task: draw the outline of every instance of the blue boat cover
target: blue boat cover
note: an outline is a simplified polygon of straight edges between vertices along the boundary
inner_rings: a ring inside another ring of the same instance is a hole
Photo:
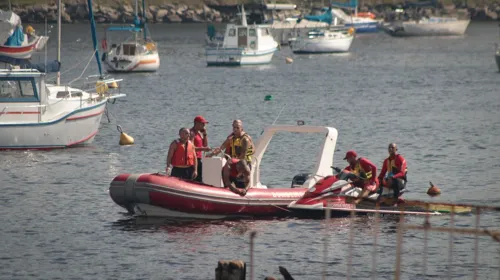
[[[60,68],[61,64],[59,61],[55,60],[49,62],[48,61],[46,65],[43,63],[32,63],[27,59],[18,59],[6,56],[0,56],[0,62],[7,63],[13,65],[19,66],[23,69],[35,69],[41,72],[50,73],[52,73],[60,71]]]
[[[4,45],[9,46],[21,46],[24,40],[24,35],[22,26],[17,26],[13,33],[7,40]]]
[[[310,21],[325,22],[329,24],[331,24],[333,19],[331,9],[332,9],[331,7],[322,14],[320,15],[312,15],[304,16],[304,19],[306,19]]]

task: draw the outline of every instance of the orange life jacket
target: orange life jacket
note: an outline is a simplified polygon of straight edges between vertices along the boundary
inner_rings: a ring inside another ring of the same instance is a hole
[[[180,143],[180,141],[176,140],[175,139],[176,146],[171,162],[172,166],[177,167],[185,167],[194,166],[195,162],[194,150],[194,146],[192,142],[188,141],[184,144]]]

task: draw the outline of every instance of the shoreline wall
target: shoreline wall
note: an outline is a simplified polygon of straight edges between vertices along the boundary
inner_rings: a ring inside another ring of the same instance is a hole
[[[190,7],[185,4],[164,4],[159,6],[153,5],[146,7],[147,13],[148,23],[226,23],[236,20],[236,13],[233,11],[228,11],[228,6],[222,5],[203,5],[203,7]],[[469,15],[472,21],[496,21],[500,20],[500,3],[492,3],[494,4],[485,5],[472,8],[457,7],[454,5],[445,6],[440,8],[430,8],[404,9],[410,15],[461,15],[465,14]],[[13,5],[12,10],[21,17],[23,23],[44,23],[46,18],[48,23],[55,23],[57,20],[57,6],[54,4],[50,5],[46,4],[38,4],[34,5]],[[129,4],[123,4],[117,7],[113,7],[104,5],[93,4],[94,14],[97,23],[132,23],[134,11],[133,6]],[[63,3],[64,9],[62,15],[62,19],[63,23],[79,23],[88,21],[88,11],[85,3]],[[382,18],[389,20],[394,18],[394,12],[391,10],[398,5],[379,5],[375,6],[363,6],[358,11],[369,11],[377,15],[378,18]],[[274,14],[275,19],[283,19],[290,16],[296,16],[309,13],[310,7],[307,10],[302,7],[298,7],[298,9],[293,11],[280,11]],[[244,5],[248,15],[252,13],[252,9],[247,10],[247,5]],[[9,7],[0,7],[5,10]]]

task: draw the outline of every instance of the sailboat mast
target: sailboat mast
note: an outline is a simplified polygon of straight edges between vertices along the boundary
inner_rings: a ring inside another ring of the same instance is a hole
[[[135,0],[135,9],[134,24],[137,29],[137,24],[139,20],[138,19],[138,0]],[[137,42],[137,32],[134,32],[135,41]]]
[[[144,25],[143,29],[144,39],[145,41],[147,38],[147,32],[146,21],[147,23],[146,16],[146,11],[145,0],[142,0],[142,11],[143,25]]]
[[[9,11],[13,11],[12,10],[11,0],[9,0]]]
[[[57,3],[58,11],[58,15],[57,22],[58,30],[57,49],[57,60],[60,64],[61,58],[61,13],[62,9],[61,0],[58,0],[58,5]],[[60,82],[61,74],[59,70],[57,73],[56,85],[60,85]]]

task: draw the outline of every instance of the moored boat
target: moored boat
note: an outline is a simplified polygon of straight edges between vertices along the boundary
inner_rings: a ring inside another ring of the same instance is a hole
[[[274,54],[278,48],[278,44],[273,38],[270,30],[270,26],[266,25],[247,25],[246,14],[242,5],[241,16],[241,24],[228,24],[226,28],[222,43],[215,41],[205,47],[205,51],[207,66],[232,66],[251,65],[266,64],[270,63]]]
[[[426,18],[416,21],[410,21],[387,23],[382,24],[381,27],[387,34],[397,37],[418,36],[455,36],[464,35],[470,22],[470,19],[462,20],[457,18],[441,17],[429,17],[431,18]]]
[[[142,19],[139,21],[138,12],[138,4],[136,0],[135,7],[134,26],[112,26],[106,29],[106,36],[101,45],[104,51],[102,59],[108,72],[154,72],[158,70],[160,66],[160,60],[157,43],[148,35],[148,31],[146,23],[145,0],[142,0]],[[118,44],[112,43],[110,37],[109,43],[107,34],[111,32],[121,32],[132,32],[132,37]]]
[[[41,50],[46,44],[48,40],[48,36],[40,36],[36,34],[34,29],[30,26],[26,27],[26,32],[23,31],[22,23],[20,17],[16,14],[10,11],[4,12],[0,10],[0,56],[5,56],[17,59],[29,59],[35,51]]]
[[[321,178],[332,174],[331,166],[337,138],[337,129],[329,127],[305,126],[273,126],[266,128],[256,144],[249,190],[245,196],[241,196],[223,188],[221,170],[225,163],[225,158],[221,157],[203,158],[203,184],[192,181],[179,179],[158,173],[134,174],[121,174],[115,177],[110,185],[109,194],[115,203],[133,213],[139,215],[186,218],[216,219],[245,216],[258,217],[287,216],[294,214],[285,207],[301,197],[309,187],[313,186]],[[287,186],[269,189],[260,182],[260,164],[267,147],[273,136],[276,132],[317,133],[324,138],[315,166],[308,177],[300,181],[293,180],[292,188]]]
[[[337,53],[348,52],[352,44],[354,37],[354,28],[348,29],[340,29],[334,30],[330,29],[309,31],[306,36],[297,36],[294,41],[291,42],[291,48],[294,53]]]

